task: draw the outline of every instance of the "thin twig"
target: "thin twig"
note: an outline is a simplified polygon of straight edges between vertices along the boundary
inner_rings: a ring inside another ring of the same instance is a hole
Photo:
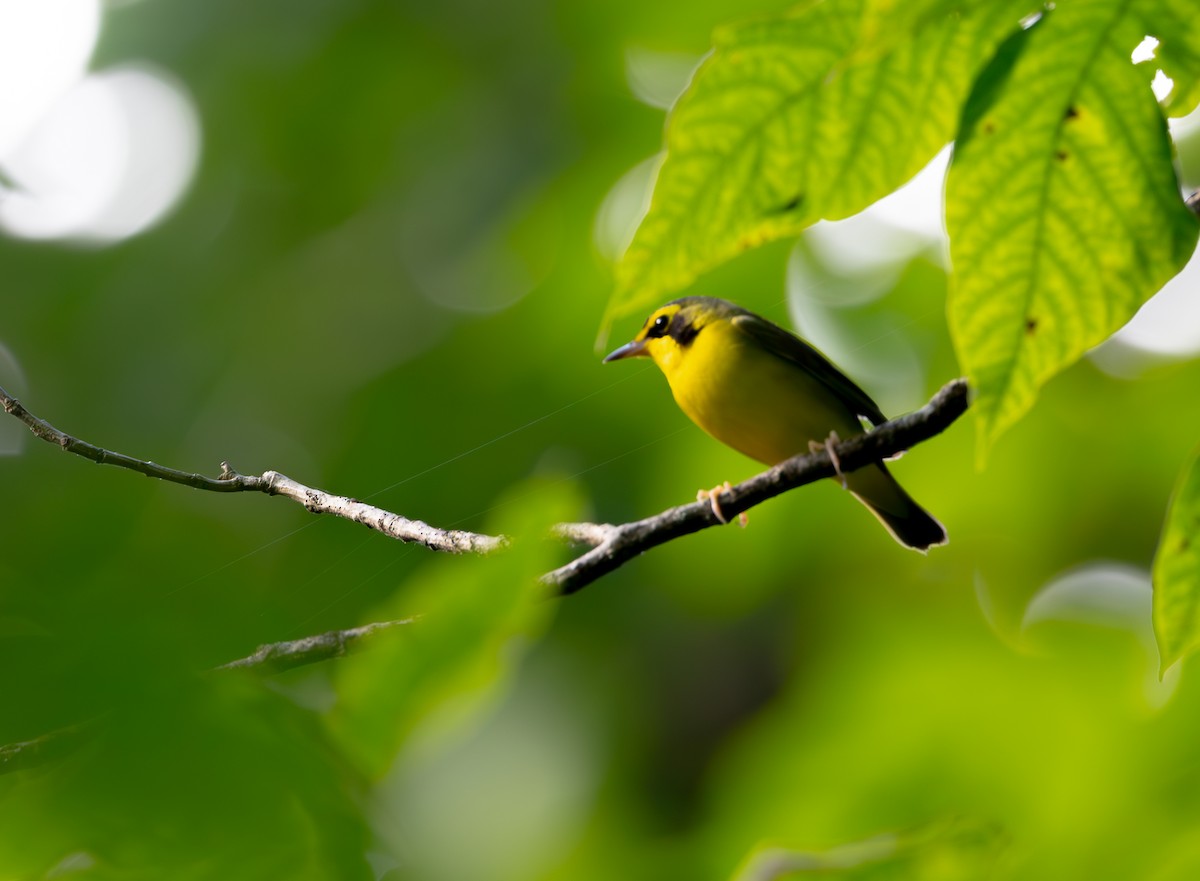
[[[579,543],[591,545],[591,549],[569,563],[544,575],[541,580],[561,594],[574,593],[645,551],[676,538],[725,523],[718,518],[707,500],[672,508],[642,520],[621,524],[561,524],[554,529],[557,535]],[[853,471],[902,452],[944,431],[968,409],[969,390],[965,380],[958,379],[947,384],[923,408],[883,424],[864,434],[834,445],[842,473]],[[793,457],[719,495],[717,500],[727,522],[765,500],[794,488],[837,474],[827,450]]]
[[[337,630],[289,641],[261,645],[251,655],[217,666],[214,671],[235,670],[257,670],[267,675],[275,674],[306,665],[344,656],[363,647],[363,643],[369,638],[381,632],[414,623],[420,618],[412,617],[404,619],[372,623],[344,630]]]
[[[495,536],[454,529],[443,529],[343,496],[333,495],[318,489],[310,488],[275,471],[267,471],[259,478],[241,478],[261,482],[255,489],[269,494],[283,496],[299,503],[312,513],[328,514],[364,525],[389,537],[403,542],[418,543],[432,550],[457,554],[467,553],[488,554],[506,547],[510,540],[504,535]]]
[[[215,478],[171,468],[104,449],[69,435],[31,413],[14,397],[0,386],[0,406],[27,426],[36,437],[58,446],[63,450],[101,464],[124,468],[148,476],[198,489],[217,492],[259,492],[286,497],[301,504],[312,513],[329,514],[361,524],[399,541],[417,543],[433,550],[451,553],[490,553],[506,546],[509,540],[504,536],[493,536],[458,530],[443,530],[348,497],[334,495],[299,483],[275,471],[267,471],[260,476],[240,474],[222,461],[220,475]]]

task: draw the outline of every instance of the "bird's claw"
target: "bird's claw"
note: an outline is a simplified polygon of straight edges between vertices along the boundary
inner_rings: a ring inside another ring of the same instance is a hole
[[[834,446],[841,441],[836,431],[831,431],[823,444],[815,441],[809,441],[809,452],[819,452],[823,451],[828,454],[836,474],[839,479],[844,490],[848,488],[847,480],[841,469],[840,460]]]
[[[697,493],[697,501],[708,500],[714,515],[722,524],[728,524],[728,520],[724,515],[719,502],[719,497],[722,492],[729,492],[732,488],[728,480],[723,483],[709,490],[700,489]],[[748,521],[747,515],[743,512],[738,515],[740,525],[744,528]]]

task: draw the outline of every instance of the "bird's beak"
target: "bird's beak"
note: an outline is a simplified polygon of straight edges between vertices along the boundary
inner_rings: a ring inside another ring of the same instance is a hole
[[[623,345],[609,354],[603,359],[603,363],[607,363],[613,361],[627,358],[638,357],[648,357],[649,353],[646,349],[646,345],[644,340],[634,340]]]

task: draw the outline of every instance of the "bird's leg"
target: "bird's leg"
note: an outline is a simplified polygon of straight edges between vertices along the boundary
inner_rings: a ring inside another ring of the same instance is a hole
[[[726,480],[723,485],[719,485],[709,490],[702,489],[697,492],[697,501],[701,501],[708,500],[714,515],[722,524],[729,524],[723,513],[718,500],[719,495],[723,492],[731,490],[731,484]]]
[[[840,439],[836,431],[831,431],[823,444],[815,441],[809,441],[809,446],[810,452],[817,452],[824,451],[828,454],[835,471],[836,476],[840,479],[843,489],[848,489],[847,480],[840,467],[840,460],[835,449],[835,445],[840,443]]]

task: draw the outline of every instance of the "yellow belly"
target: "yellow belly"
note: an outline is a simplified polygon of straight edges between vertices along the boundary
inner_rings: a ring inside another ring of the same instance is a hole
[[[826,387],[797,366],[756,346],[730,323],[720,322],[705,327],[689,348],[667,364],[661,364],[678,405],[698,425],[714,438],[765,464],[774,464],[808,449],[810,440],[822,443],[834,430],[843,438],[863,432],[858,417]]]

